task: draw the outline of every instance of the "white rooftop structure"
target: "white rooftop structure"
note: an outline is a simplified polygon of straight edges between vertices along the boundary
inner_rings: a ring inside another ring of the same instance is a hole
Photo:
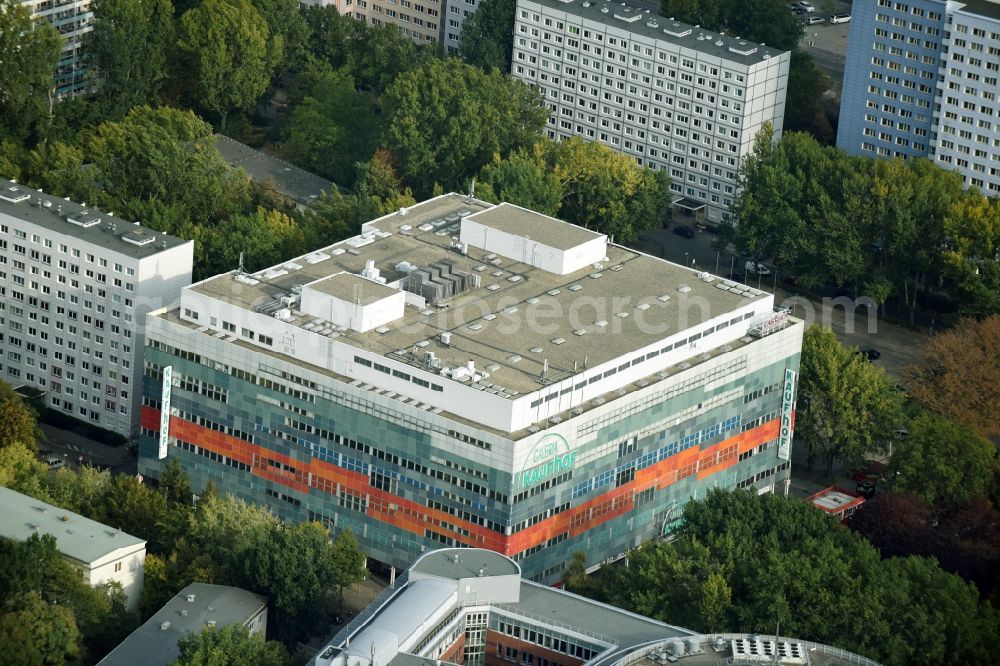
[[[143,585],[146,541],[109,526],[10,489],[0,485],[0,537],[23,542],[36,533],[55,537],[57,550],[72,564],[80,569],[88,583],[93,586],[113,581],[121,583],[131,609],[137,606]]]
[[[243,345],[330,374],[344,383],[368,386],[399,399],[443,411],[504,434],[517,433],[547,419],[563,419],[602,403],[596,401],[615,391],[629,392],[663,379],[678,363],[691,365],[749,342],[746,334],[753,322],[773,316],[772,294],[610,243],[605,235],[509,204],[496,205],[449,193],[366,223],[358,236],[255,273],[228,273],[210,278],[183,290],[180,310],[164,310],[154,315],[216,340]]]

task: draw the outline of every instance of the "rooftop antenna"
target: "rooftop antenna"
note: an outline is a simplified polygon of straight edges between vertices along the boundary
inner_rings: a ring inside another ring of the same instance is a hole
[[[543,365],[540,376],[540,379],[544,379],[546,374],[548,370],[548,362],[547,358],[543,360]]]
[[[238,275],[245,275],[244,260],[244,253],[241,251],[239,255],[238,270],[237,268]]]
[[[474,198],[475,192],[475,179],[474,175],[471,181],[471,182],[469,198],[471,199]]]
[[[588,366],[589,355],[585,355],[584,362],[583,366],[585,370],[589,367]]]

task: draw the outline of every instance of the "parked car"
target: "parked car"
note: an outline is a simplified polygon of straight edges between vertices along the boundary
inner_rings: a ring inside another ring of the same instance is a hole
[[[50,470],[57,470],[65,466],[65,462],[62,458],[55,456],[51,456],[45,459],[46,464],[48,464]]]
[[[770,275],[771,271],[768,267],[761,263],[756,263],[751,260],[748,260],[745,265],[745,270],[747,273],[751,273],[763,275]]]
[[[874,349],[861,349],[856,352],[860,355],[864,357],[869,361],[875,361],[879,359],[881,355],[879,351]]]
[[[852,16],[848,13],[835,13],[830,16],[829,21],[832,24],[837,24],[850,22]]]
[[[805,19],[805,25],[811,25],[820,24],[826,22],[826,19],[823,17],[815,16],[811,16]]]
[[[694,238],[696,234],[694,229],[690,226],[681,224],[674,227],[673,233],[684,238],[688,238],[689,239]]]
[[[790,8],[798,13],[802,13],[798,11],[800,10],[803,12],[809,13],[813,13],[815,10],[811,3],[803,0],[804,1],[794,2],[790,3]]]

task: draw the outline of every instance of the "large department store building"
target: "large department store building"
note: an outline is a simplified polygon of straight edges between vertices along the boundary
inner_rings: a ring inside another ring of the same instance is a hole
[[[780,490],[788,472],[795,385],[804,325],[774,307],[773,295],[611,244],[605,236],[510,204],[495,205],[450,193],[369,222],[361,235],[252,274],[231,271],[185,288],[179,305],[148,316],[139,470],[156,478],[169,458],[179,458],[197,490],[212,479],[222,491],[267,504],[285,521],[317,520],[337,531],[350,528],[372,559],[403,569],[427,551],[444,545],[488,548],[514,558],[532,580],[555,581],[573,551],[584,550],[593,566],[673,529],[684,503],[714,487],[752,487],[761,492]]]

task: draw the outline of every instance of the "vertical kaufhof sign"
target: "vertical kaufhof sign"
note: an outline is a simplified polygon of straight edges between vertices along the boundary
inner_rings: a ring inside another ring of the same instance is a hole
[[[169,435],[170,415],[171,411],[170,404],[171,400],[172,380],[172,366],[167,366],[163,368],[163,375],[161,395],[161,419],[159,435],[158,459],[163,459],[167,458]]]
[[[781,412],[777,458],[784,460],[789,460],[791,443],[793,432],[793,416],[796,372],[790,369],[786,369]]]

